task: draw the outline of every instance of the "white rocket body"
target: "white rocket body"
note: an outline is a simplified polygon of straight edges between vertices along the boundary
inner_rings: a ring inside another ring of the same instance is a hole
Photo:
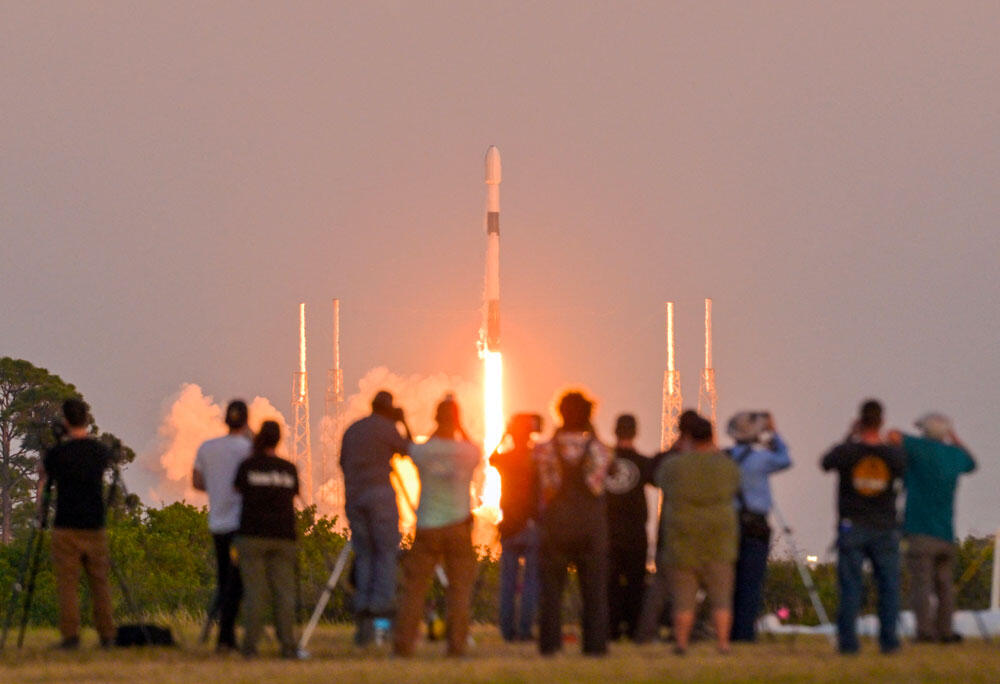
[[[486,305],[486,350],[498,352],[500,336],[499,301],[500,292],[499,281],[499,213],[500,209],[499,194],[501,179],[501,158],[497,146],[490,146],[486,152],[485,163],[485,180],[487,187],[486,216],[487,244],[485,293]]]

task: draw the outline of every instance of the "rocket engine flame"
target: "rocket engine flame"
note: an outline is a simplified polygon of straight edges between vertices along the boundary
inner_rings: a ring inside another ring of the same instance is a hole
[[[502,381],[503,375],[503,360],[501,352],[483,349],[482,354],[484,367],[483,390],[484,424],[484,442],[483,453],[487,458],[499,445],[504,436],[505,430],[503,412]],[[499,471],[487,462],[485,466],[481,502],[476,514],[496,524],[503,518],[499,507],[500,501],[501,485]]]

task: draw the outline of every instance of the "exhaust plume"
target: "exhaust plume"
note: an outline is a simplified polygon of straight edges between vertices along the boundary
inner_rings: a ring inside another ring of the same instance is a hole
[[[143,498],[152,505],[161,505],[183,500],[196,505],[207,505],[207,496],[191,488],[191,474],[197,449],[203,441],[226,434],[227,430],[224,420],[225,403],[216,402],[211,395],[206,395],[200,386],[194,383],[184,383],[178,392],[164,402],[164,412],[155,442],[138,456],[136,479],[141,480],[134,489],[144,494]],[[289,431],[285,417],[264,397],[256,396],[248,405],[249,427],[256,432],[265,420],[276,420],[282,428],[282,433],[287,439]],[[287,445],[284,439],[277,449],[280,456],[287,457]]]

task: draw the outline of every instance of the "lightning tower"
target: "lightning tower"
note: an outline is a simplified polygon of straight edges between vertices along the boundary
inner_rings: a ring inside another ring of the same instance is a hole
[[[308,382],[306,368],[305,302],[299,304],[299,369],[293,374],[292,395],[292,405],[294,420],[291,457],[298,469],[301,483],[301,496],[307,505],[312,505],[313,498],[311,443],[308,389]]]
[[[676,440],[679,435],[678,426],[679,417],[682,409],[682,400],[680,380],[680,375],[675,366],[674,334],[673,317],[673,302],[666,302],[667,368],[664,374],[661,422],[661,451],[667,450]]]
[[[717,395],[714,369],[712,365],[712,302],[711,298],[705,298],[705,357],[699,392],[698,407],[698,413],[710,419],[714,427],[717,422]]]
[[[324,491],[323,502],[328,503],[339,520],[345,520],[345,499],[343,477],[339,463],[344,414],[344,395],[343,374],[340,361],[340,299],[333,299],[333,366],[328,372],[325,400],[324,449],[320,479],[320,486]]]

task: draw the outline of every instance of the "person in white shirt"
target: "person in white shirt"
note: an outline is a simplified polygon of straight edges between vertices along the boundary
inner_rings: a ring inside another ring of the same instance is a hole
[[[198,450],[192,475],[192,485],[197,490],[207,492],[209,500],[208,526],[213,537],[217,563],[217,589],[211,612],[218,612],[219,628],[217,651],[236,650],[235,625],[243,590],[239,569],[232,559],[233,541],[240,524],[241,508],[241,495],[234,487],[235,477],[240,464],[250,455],[252,444],[247,423],[248,411],[246,402],[234,399],[228,405],[225,418],[229,431],[227,435],[204,442]]]

